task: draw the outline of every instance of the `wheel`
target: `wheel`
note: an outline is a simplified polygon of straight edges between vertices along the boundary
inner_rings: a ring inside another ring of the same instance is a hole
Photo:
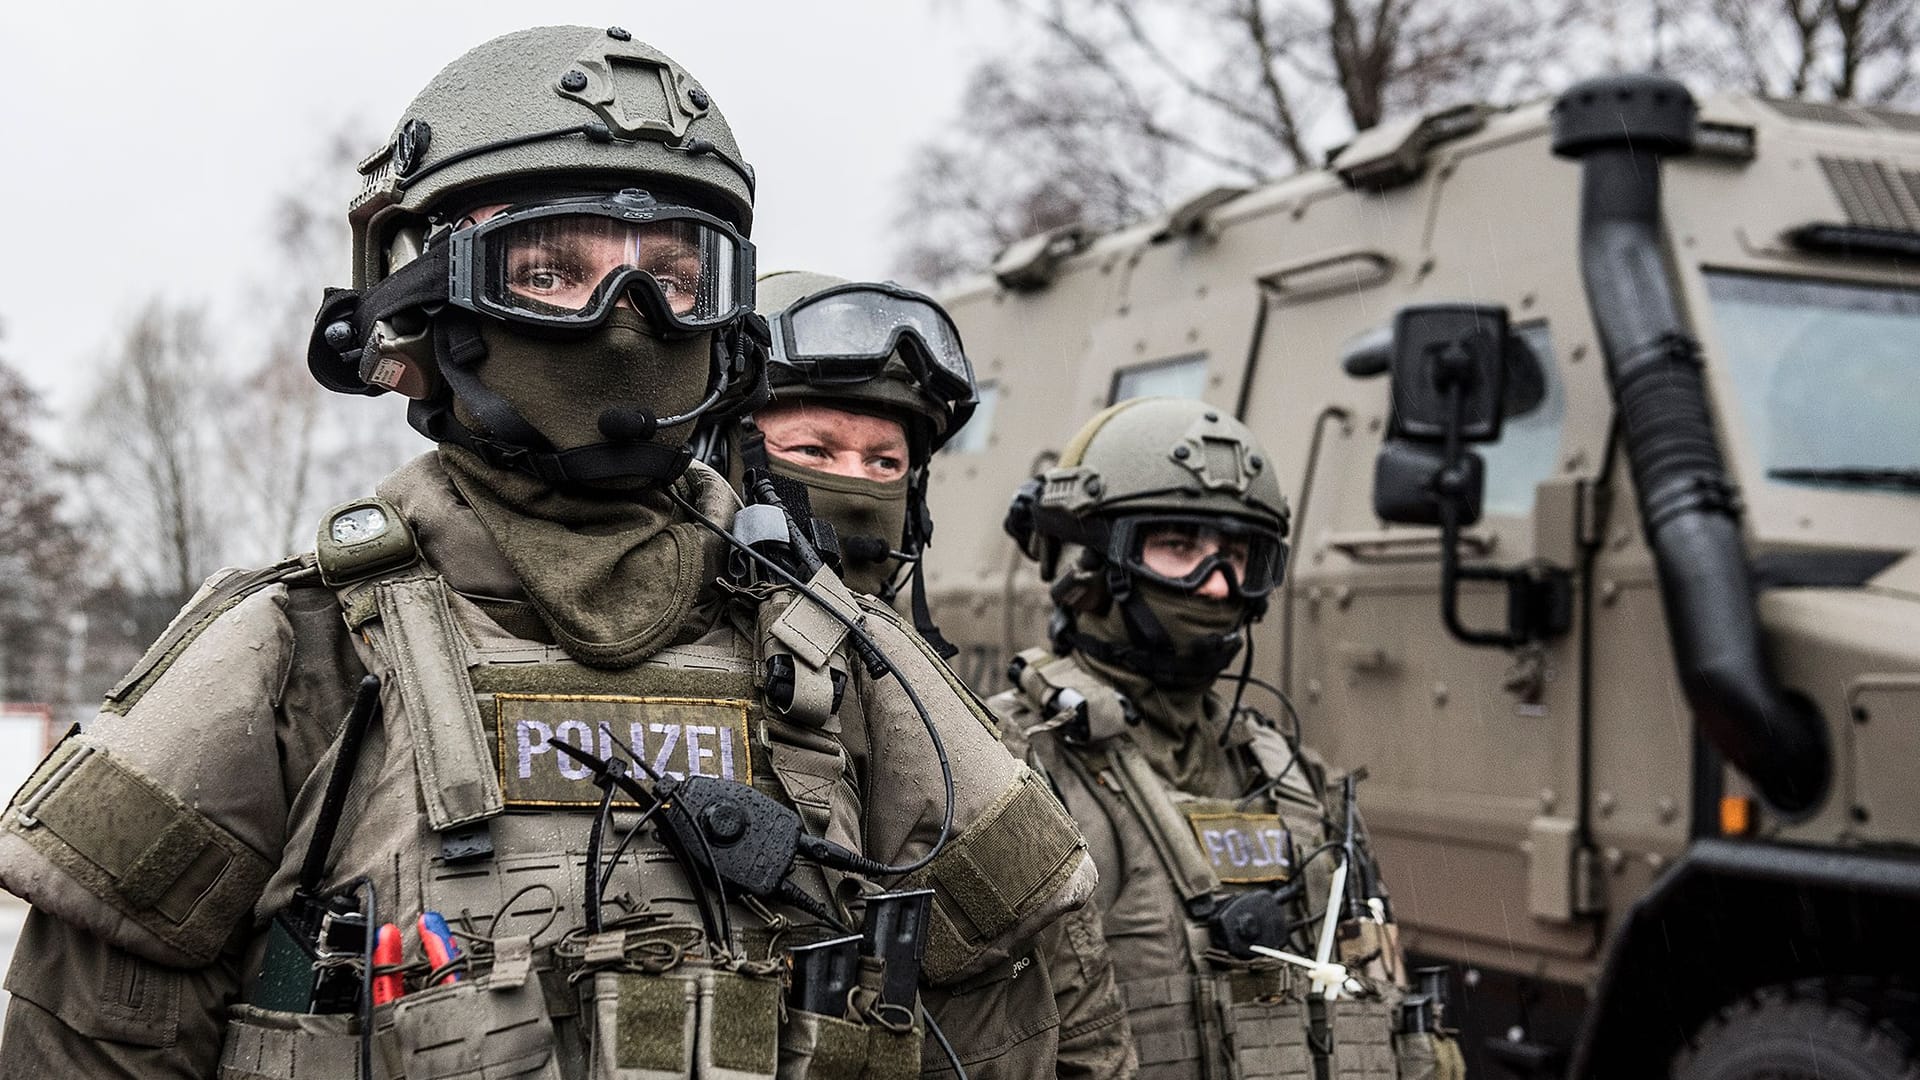
[[[1707,1022],[1695,1034],[1690,1048],[1683,1048],[1675,1059],[1672,1080],[1920,1080],[1920,1065],[1913,1060],[1911,1044],[1892,1023],[1874,1021],[1868,1008],[1857,1001],[1780,987],[1764,990]]]

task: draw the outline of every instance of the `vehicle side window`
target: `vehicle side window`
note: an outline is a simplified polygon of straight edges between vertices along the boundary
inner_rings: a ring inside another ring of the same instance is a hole
[[[940,449],[943,454],[965,454],[981,452],[987,449],[992,434],[1000,388],[996,382],[989,381],[980,383],[977,388],[978,400],[976,408],[970,420]]]
[[[1200,399],[1206,387],[1207,353],[1201,352],[1161,359],[1118,369],[1114,374],[1108,403],[1113,404],[1136,397],[1154,396]]]
[[[1538,484],[1556,473],[1565,411],[1565,397],[1554,354],[1550,329],[1546,321],[1516,325],[1513,330],[1530,348],[1538,361],[1536,372],[1509,371],[1507,407],[1499,440],[1473,448],[1485,459],[1486,471],[1484,514],[1525,517],[1532,512]]]

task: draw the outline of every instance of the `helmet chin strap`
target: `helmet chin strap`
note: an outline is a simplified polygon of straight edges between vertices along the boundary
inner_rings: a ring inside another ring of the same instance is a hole
[[[432,441],[464,447],[495,467],[523,472],[559,490],[590,495],[618,495],[639,481],[655,486],[678,478],[693,457],[689,448],[651,441],[660,429],[691,423],[715,405],[750,367],[749,348],[765,348],[763,325],[753,318],[712,333],[707,393],[702,401],[682,414],[661,418],[638,403],[614,403],[603,410],[596,425],[608,441],[562,450],[477,376],[477,367],[488,353],[475,316],[446,303],[448,263],[445,239],[439,239],[423,255],[365,291],[331,290],[323,302],[309,346],[309,365],[322,385],[340,392],[369,394],[383,392],[359,377],[374,328],[380,322],[413,308],[431,317],[433,349],[443,385],[430,396],[409,404],[408,423]],[[469,411],[481,431],[462,423],[453,412],[456,400]]]

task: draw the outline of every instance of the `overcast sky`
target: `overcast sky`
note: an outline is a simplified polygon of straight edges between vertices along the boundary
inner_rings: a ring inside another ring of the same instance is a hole
[[[266,330],[248,326],[248,286],[268,268],[266,237],[273,194],[311,182],[322,136],[356,119],[377,146],[415,93],[448,61],[483,39],[538,23],[619,24],[678,59],[714,93],[760,179],[755,235],[764,268],[803,266],[853,276],[884,276],[892,265],[889,226],[910,149],[955,113],[966,74],[1001,32],[990,5],[924,0],[628,0],[622,3],[360,0],[252,3],[77,3],[58,0],[0,0],[0,354],[43,390],[56,412],[73,409],[111,335],[155,292],[206,304],[235,344]],[[336,177],[340,226],[356,177]]]

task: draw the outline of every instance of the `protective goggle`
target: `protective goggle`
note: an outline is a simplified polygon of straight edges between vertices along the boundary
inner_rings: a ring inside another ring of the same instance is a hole
[[[974,377],[955,326],[942,308],[925,295],[890,284],[848,283],[812,295],[785,309],[773,322],[771,360],[794,370],[810,385],[859,384],[878,377],[897,350],[925,392],[935,400],[959,405],[976,400]]]
[[[1108,542],[1108,558],[1134,575],[1186,593],[1199,589],[1216,571],[1224,574],[1231,594],[1251,600],[1266,596],[1280,583],[1285,570],[1287,545],[1275,529],[1248,521],[1218,516],[1189,516],[1170,514],[1124,516],[1113,521]]]
[[[723,327],[753,309],[754,255],[752,244],[724,221],[695,209],[659,202],[647,191],[628,189],[612,194],[516,205],[478,224],[455,230],[450,237],[449,299],[454,305],[516,323],[556,329],[590,329],[601,324],[624,296],[633,296],[636,307],[657,328],[695,332]]]

